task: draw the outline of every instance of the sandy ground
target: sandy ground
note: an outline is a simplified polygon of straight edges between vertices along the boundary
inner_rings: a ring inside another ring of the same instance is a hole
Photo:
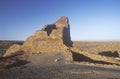
[[[17,55],[12,58],[6,59],[8,61],[9,59],[9,62],[15,58],[16,58],[18,61],[20,57],[22,61],[21,64],[17,64],[15,61],[16,64],[3,68],[5,69],[1,68],[0,71],[0,79],[120,79],[120,68],[119,66],[109,65],[104,65],[95,64],[84,62],[70,62],[66,61],[64,57],[61,53],[56,53],[52,54],[48,53],[50,54],[33,54],[28,56],[28,55]],[[23,61],[27,61],[27,63],[22,63]],[[54,60],[59,59],[57,62]]]
[[[56,53],[49,53],[31,54],[27,54],[23,52],[19,52],[14,55],[9,57],[4,58],[0,58],[0,79],[120,79],[120,66],[115,65],[95,63],[87,61],[81,61],[77,62],[73,61],[66,61],[62,52]],[[98,54],[104,51],[108,52],[110,51],[114,53],[114,51],[117,51],[119,53],[120,42],[114,43],[109,42],[105,43],[96,43],[98,42],[92,43],[78,42],[75,44],[74,45],[85,51],[89,51],[93,53]],[[5,41],[5,43],[0,43],[2,44],[0,48],[0,50],[6,49],[4,51],[7,49],[4,47],[8,46]],[[3,46],[4,45],[6,46]]]

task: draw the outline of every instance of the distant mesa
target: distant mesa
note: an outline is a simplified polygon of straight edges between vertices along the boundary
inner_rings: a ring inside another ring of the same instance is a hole
[[[50,52],[64,52],[70,47],[72,47],[72,43],[73,43],[71,40],[70,31],[70,27],[69,22],[67,17],[64,16],[62,17],[54,23],[52,24],[46,25],[40,30],[36,31],[34,35],[27,38],[27,39],[24,43],[24,44],[20,46],[21,45],[14,45],[10,47],[4,55],[5,56],[3,57],[8,56],[14,53],[14,52],[22,50],[28,52],[33,53],[37,53],[41,52],[45,53]]]

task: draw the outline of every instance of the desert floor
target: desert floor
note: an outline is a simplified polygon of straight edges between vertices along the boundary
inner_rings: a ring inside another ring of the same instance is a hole
[[[113,64],[95,63],[88,61],[66,61],[63,55],[61,53],[63,52],[53,53],[46,53],[32,54],[28,54],[21,51],[22,52],[17,52],[16,54],[9,57],[3,58],[1,57],[0,59],[0,79],[120,79],[120,66],[118,65]],[[118,53],[114,56],[119,56],[116,58],[119,58],[120,50],[120,42],[74,42],[73,46],[78,47],[80,50],[85,51],[96,54],[103,55],[111,57],[113,55],[108,53]],[[0,50],[1,56],[2,56],[7,49],[13,44],[18,43],[18,44],[22,44],[22,42],[17,42],[9,41],[11,42],[5,41],[0,41]],[[55,60],[58,59],[57,61]]]

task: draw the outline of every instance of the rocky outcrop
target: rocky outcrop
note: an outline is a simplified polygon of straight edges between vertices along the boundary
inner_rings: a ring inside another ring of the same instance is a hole
[[[15,44],[11,46],[3,56],[6,57],[4,56],[9,56],[21,50],[21,46],[17,44]]]
[[[51,54],[56,53],[62,53],[64,55],[65,59],[66,60],[71,61],[71,60],[80,62],[81,61],[85,61],[95,63],[109,64],[113,64],[120,65],[120,63],[118,62],[120,62],[118,58],[117,59],[99,55],[100,54],[93,54],[88,52],[82,51],[78,48],[74,47],[72,47],[72,43],[70,35],[70,27],[68,22],[68,18],[66,17],[61,17],[59,20],[54,23],[49,25],[45,25],[42,29],[35,32],[34,35],[27,38],[23,45],[19,46],[21,45],[15,45],[11,46],[3,56],[4,57],[10,56],[15,53],[19,51],[22,51],[30,53],[47,53]],[[59,61],[59,58],[56,60],[54,61]]]
[[[25,48],[24,50],[31,52],[35,52],[33,53],[40,52],[59,52],[64,51],[70,46],[72,46],[72,42],[70,36],[70,27],[68,23],[68,18],[66,17],[61,17],[60,19],[53,24],[47,25],[46,25],[40,30],[36,31],[34,35],[28,38],[23,45],[23,48]]]
[[[48,52],[66,52],[67,49],[72,46],[72,43],[70,35],[70,27],[68,22],[68,18],[66,17],[62,17],[54,23],[49,25],[45,25],[41,30],[36,31],[34,35],[27,38],[27,39],[22,46],[19,47],[19,49],[14,46],[10,47],[6,53],[5,52],[4,56],[8,56],[12,51],[12,53],[19,50],[23,50],[27,52],[36,53],[43,52],[41,53]]]

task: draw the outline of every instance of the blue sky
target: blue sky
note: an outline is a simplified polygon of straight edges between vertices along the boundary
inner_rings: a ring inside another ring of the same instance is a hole
[[[88,41],[119,41],[120,39],[120,1],[118,0],[0,0],[0,40],[24,40],[31,35],[33,35],[35,31],[41,29],[45,24],[49,24],[53,23],[62,16],[66,16],[70,19],[69,20],[71,31],[71,36],[72,40]]]

